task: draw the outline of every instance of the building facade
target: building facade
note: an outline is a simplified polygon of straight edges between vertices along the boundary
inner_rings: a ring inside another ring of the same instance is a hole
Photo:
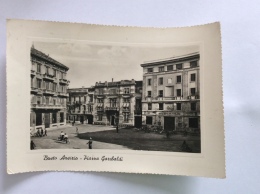
[[[142,114],[141,107],[142,81],[128,80],[123,80],[115,82],[112,79],[112,82],[96,82],[95,86],[94,97],[94,106],[93,108],[94,112],[93,117],[94,115],[94,124],[113,125],[117,125],[117,121],[120,126],[132,126],[141,127],[142,121],[141,112]]]
[[[89,124],[93,124],[93,116],[94,96],[94,88],[87,88],[81,87],[83,88],[74,88],[68,89],[69,96],[69,100],[67,104],[68,116],[68,121],[72,123],[79,123],[84,124],[88,123]]]
[[[31,70],[30,74],[31,80],[31,105],[30,122],[31,130],[44,129],[49,129],[54,127],[58,127],[66,124],[66,101],[68,97],[67,88],[70,82],[66,79],[66,75],[69,68],[40,51],[36,50],[32,45],[30,56],[31,56]]]
[[[143,96],[142,100],[143,120],[143,124],[150,125],[156,125],[161,126],[166,131],[184,132],[183,131],[196,133],[200,133],[200,65],[199,61],[200,57],[199,53],[193,53],[188,55],[176,57],[165,60],[161,60],[140,64],[143,69]]]

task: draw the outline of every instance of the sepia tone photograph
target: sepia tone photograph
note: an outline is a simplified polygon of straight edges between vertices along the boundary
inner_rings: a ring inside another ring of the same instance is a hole
[[[200,46],[195,44],[186,46],[126,44],[76,42],[49,42],[33,41],[29,52],[31,66],[30,77],[31,81],[30,134],[30,150],[53,149],[99,149],[132,150],[176,152],[201,153],[200,97]]]

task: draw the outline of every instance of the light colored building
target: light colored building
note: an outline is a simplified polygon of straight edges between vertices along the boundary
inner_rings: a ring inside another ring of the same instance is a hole
[[[94,108],[94,124],[112,125],[116,125],[119,119],[119,125],[124,126],[132,126],[141,127],[142,120],[141,113],[141,103],[142,85],[142,81],[128,80],[123,80],[115,82],[112,79],[112,82],[96,82],[95,86],[94,101],[95,99]]]
[[[143,67],[143,96],[142,100],[143,120],[143,124],[162,126],[165,131],[173,131],[180,132],[184,131],[196,133],[200,133],[200,65],[199,61],[200,57],[199,53],[194,53],[183,56],[175,57],[165,60],[161,60],[143,63],[140,67]]]
[[[31,70],[30,74],[31,80],[31,107],[30,122],[31,130],[40,129],[47,129],[61,126],[66,124],[66,101],[68,97],[67,88],[69,82],[66,78],[66,75],[69,68],[40,51],[36,50],[32,45],[31,52]]]
[[[88,123],[89,124],[93,124],[93,116],[94,96],[94,88],[87,88],[83,87],[81,88],[72,88],[68,89],[69,96],[69,100],[67,104],[68,110],[68,118],[69,122],[74,123],[79,123],[84,124]]]

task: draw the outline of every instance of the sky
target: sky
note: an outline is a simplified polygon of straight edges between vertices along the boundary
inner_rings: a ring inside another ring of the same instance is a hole
[[[34,48],[46,54],[70,68],[67,73],[67,78],[70,82],[69,88],[89,87],[95,85],[96,82],[112,81],[112,77],[114,81],[115,81],[136,79],[134,80],[142,80],[143,69],[139,64],[149,61],[169,58],[187,54],[197,52],[199,51],[199,46],[196,45],[192,46],[175,47],[170,45],[129,45],[101,44],[97,44],[82,42],[34,42]]]

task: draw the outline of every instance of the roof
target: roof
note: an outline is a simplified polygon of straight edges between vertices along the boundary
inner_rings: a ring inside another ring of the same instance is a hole
[[[192,53],[185,55],[174,57],[166,59],[162,59],[153,61],[146,62],[140,65],[142,67],[147,67],[157,65],[161,65],[170,63],[174,63],[183,62],[189,60],[199,59],[200,57],[200,55],[197,51],[196,53]]]
[[[69,70],[69,68],[61,63],[50,57],[42,52],[38,50],[33,47],[31,47],[31,55],[33,55],[42,59],[43,60],[48,61],[48,62],[63,68],[67,70]]]

